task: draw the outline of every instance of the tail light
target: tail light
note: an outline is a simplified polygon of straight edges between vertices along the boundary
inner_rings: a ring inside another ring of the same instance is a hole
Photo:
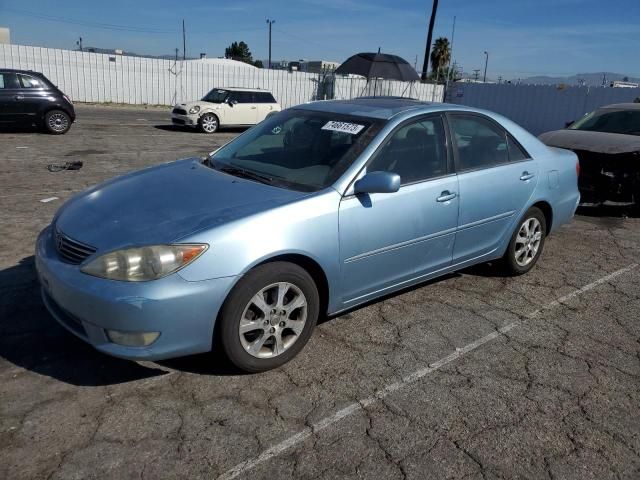
[[[65,98],[70,104],[74,104],[73,103],[70,97],[65,94],[63,96],[64,100]]]
[[[578,178],[580,175],[580,165],[579,161],[576,161],[576,174]]]

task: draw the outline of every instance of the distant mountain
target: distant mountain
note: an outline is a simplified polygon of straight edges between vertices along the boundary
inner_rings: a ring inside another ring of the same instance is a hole
[[[158,55],[154,55],[138,54],[133,52],[121,51],[121,53],[115,49],[108,49],[96,47],[87,47],[83,48],[84,52],[98,53],[103,54],[128,56],[149,58],[175,60],[175,54]],[[182,59],[182,55],[178,55],[178,59]],[[188,60],[195,59],[192,57],[187,57]],[[80,51],[77,48],[76,51]]]
[[[565,84],[570,85],[603,86],[603,76],[606,81],[606,86],[609,86],[610,82],[618,80],[619,81],[626,80],[630,82],[640,83],[640,78],[629,77],[623,74],[608,72],[597,72],[595,73],[582,73],[567,77],[535,76],[522,79],[521,83],[527,84],[550,85]]]

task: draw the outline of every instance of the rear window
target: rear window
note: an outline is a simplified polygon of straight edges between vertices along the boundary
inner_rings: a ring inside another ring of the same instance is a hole
[[[35,77],[28,75],[22,74],[18,74],[19,81],[22,88],[43,88],[45,86],[41,80]]]

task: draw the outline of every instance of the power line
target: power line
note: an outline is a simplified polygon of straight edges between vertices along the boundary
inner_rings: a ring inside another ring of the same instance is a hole
[[[176,30],[172,30],[155,28],[143,28],[132,26],[95,22],[71,19],[57,16],[43,14],[10,8],[5,8],[4,10],[15,14],[49,21],[96,28],[108,30],[133,32],[140,33],[148,33],[159,34],[176,33]]]

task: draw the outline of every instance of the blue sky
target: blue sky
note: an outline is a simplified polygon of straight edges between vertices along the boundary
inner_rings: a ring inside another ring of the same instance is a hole
[[[220,57],[231,40],[245,40],[256,58],[267,58],[267,18],[274,18],[273,59],[321,59],[341,61],[357,51],[375,51],[379,47],[385,52],[401,55],[413,64],[418,55],[418,69],[422,64],[431,1],[409,0],[193,0],[181,2],[174,0],[118,0],[102,1],[0,0],[0,25],[12,28],[12,43],[74,49],[78,35],[83,37],[85,46],[123,49],[140,53],[157,54],[172,53],[176,47],[181,47],[181,19],[185,18],[187,26],[187,55],[197,56],[201,52]],[[441,0],[434,35],[451,37],[453,17],[457,17],[453,57],[468,72],[483,67],[485,49],[490,53],[488,76],[493,79],[500,75],[507,79],[543,74],[562,76],[588,72],[607,71],[640,77],[640,0]],[[112,29],[98,28],[97,24],[108,24]],[[55,18],[67,19],[68,23],[58,22]]]

